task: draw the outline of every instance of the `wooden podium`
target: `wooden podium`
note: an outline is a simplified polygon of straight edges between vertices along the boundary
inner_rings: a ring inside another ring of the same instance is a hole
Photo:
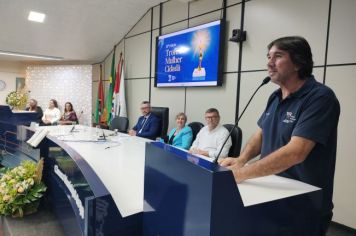
[[[266,202],[245,207],[241,196],[231,171],[201,158],[191,155],[186,152],[161,143],[146,143],[146,149],[144,195],[143,232],[145,236],[157,235],[184,236],[192,235],[231,236],[259,235],[264,236],[289,235],[319,235],[319,214],[322,202],[320,190],[272,201]],[[263,195],[264,191],[255,193]]]

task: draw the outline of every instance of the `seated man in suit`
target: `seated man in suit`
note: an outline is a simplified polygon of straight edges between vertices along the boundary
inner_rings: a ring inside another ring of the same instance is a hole
[[[202,128],[197,135],[195,140],[192,145],[189,151],[190,153],[203,155],[211,158],[215,158],[218,154],[225,140],[229,134],[228,130],[223,126],[219,124],[220,120],[220,116],[218,110],[214,108],[209,108],[205,113],[205,118],[207,125]],[[230,148],[232,144],[231,138],[229,138],[222,151],[220,155],[221,158],[227,157]]]
[[[149,102],[147,101],[143,101],[140,108],[142,113],[142,116],[140,116],[136,125],[129,131],[129,135],[142,137],[154,140],[160,135],[161,129],[161,123],[159,118],[153,114],[151,112],[151,106]]]

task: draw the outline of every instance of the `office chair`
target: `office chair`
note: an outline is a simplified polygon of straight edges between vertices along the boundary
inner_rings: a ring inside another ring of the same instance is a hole
[[[169,122],[169,108],[167,107],[151,107],[151,113],[152,113],[157,116],[160,120],[161,124],[161,131],[158,135],[161,137],[163,137],[167,135],[168,128]]]
[[[110,124],[110,130],[118,129],[119,132],[126,133],[129,125],[129,121],[127,117],[122,117],[118,116],[113,118]]]
[[[242,131],[239,127],[235,127],[232,133],[231,134],[232,145],[229,151],[228,156],[231,157],[236,157],[240,155],[242,140]],[[230,132],[234,126],[233,124],[224,124],[223,126]]]
[[[204,127],[204,124],[203,124],[199,122],[192,122],[187,125],[190,126],[192,130],[193,135],[192,142],[193,143],[196,138],[197,135],[200,130],[200,129]]]

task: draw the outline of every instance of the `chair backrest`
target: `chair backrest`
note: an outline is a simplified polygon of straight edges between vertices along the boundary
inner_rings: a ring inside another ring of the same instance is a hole
[[[114,118],[113,118],[110,124],[110,130],[118,129],[119,133],[120,132],[126,133],[129,125],[129,121],[127,117],[116,117]]]
[[[194,139],[195,141],[197,135],[200,130],[200,129],[204,127],[204,124],[203,124],[199,122],[192,122],[187,125],[190,126],[192,130],[193,135],[192,142],[194,142]]]
[[[235,127],[231,134],[232,144],[231,148],[230,148],[228,156],[231,157],[236,157],[240,155],[242,140],[242,131],[239,127]],[[224,124],[223,126],[230,132],[234,126],[233,124]]]
[[[167,134],[169,122],[169,108],[167,107],[151,107],[151,113],[152,113],[157,116],[160,120],[161,124],[161,128],[160,137],[166,136]]]

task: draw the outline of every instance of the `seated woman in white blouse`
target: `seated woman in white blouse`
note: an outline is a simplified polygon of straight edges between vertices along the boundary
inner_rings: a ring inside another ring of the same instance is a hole
[[[56,100],[55,99],[51,99],[49,102],[49,104],[48,108],[44,111],[42,119],[43,124],[46,125],[56,125],[60,119],[61,118],[61,114],[59,109],[58,108],[58,104]]]

